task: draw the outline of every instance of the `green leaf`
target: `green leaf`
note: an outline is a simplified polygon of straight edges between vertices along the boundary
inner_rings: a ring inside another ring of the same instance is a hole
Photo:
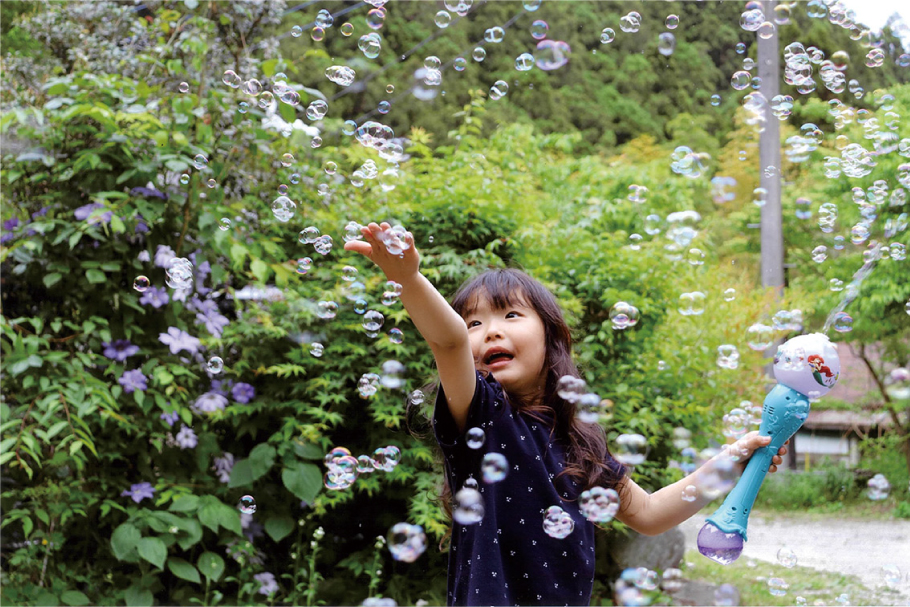
[[[67,590],[62,593],[60,598],[62,603],[72,606],[79,606],[88,605],[90,602],[89,598],[82,592],[75,590]]]
[[[216,509],[216,514],[218,522],[224,528],[234,532],[237,535],[242,535],[242,530],[239,510],[221,502],[218,502]]]
[[[102,283],[106,281],[106,275],[102,271],[95,269],[88,269],[85,274],[87,279],[89,283],[94,284],[98,284]]]
[[[111,546],[115,557],[119,560],[124,560],[127,555],[135,549],[141,539],[141,535],[138,529],[129,523],[122,523],[113,533],[111,539]]]
[[[44,590],[36,597],[34,604],[37,607],[54,607],[59,606],[60,602],[57,596],[45,590]]]
[[[124,224],[120,217],[116,215],[112,215],[111,220],[111,226],[112,230],[116,233],[123,233],[126,229]]]
[[[285,516],[269,518],[265,523],[264,527],[269,536],[275,541],[277,542],[286,537],[293,531],[295,523],[294,519],[285,515]]]
[[[181,530],[185,531],[188,535],[178,538],[178,544],[183,550],[187,550],[201,540],[203,534],[202,527],[197,519],[185,519],[179,526]]]
[[[320,470],[316,465],[298,462],[295,465],[284,468],[282,472],[282,480],[285,487],[297,497],[302,500],[312,503],[323,486],[322,477]]]
[[[176,576],[181,579],[197,583],[201,583],[201,579],[197,570],[192,564],[181,558],[172,557],[167,560],[168,569]]]
[[[225,565],[224,560],[217,554],[210,552],[204,552],[199,558],[197,562],[198,570],[207,578],[211,581],[217,581],[221,576],[224,571]]]
[[[173,501],[169,508],[169,511],[176,512],[185,512],[194,511],[198,508],[199,502],[199,497],[195,495],[182,495]]]
[[[207,501],[198,511],[197,515],[200,522],[217,534],[219,522],[219,512],[216,504],[217,500],[214,498]]]
[[[250,453],[249,460],[252,466],[253,479],[255,480],[267,473],[274,463],[276,455],[276,449],[267,443],[263,443],[256,446]]]
[[[124,598],[128,607],[147,607],[152,605],[154,600],[153,594],[148,589],[143,589],[136,585],[133,585],[126,589]]]
[[[241,487],[253,483],[252,466],[248,459],[241,459],[243,460],[236,461],[231,471],[231,475],[228,485],[231,488]]]
[[[325,455],[319,446],[311,443],[303,444],[295,442],[293,446],[296,455],[305,459],[309,459],[322,460]]]
[[[157,566],[163,569],[164,564],[167,557],[167,548],[163,541],[156,537],[147,537],[140,540],[138,546],[138,552],[140,557]]]
[[[269,273],[269,269],[268,264],[260,259],[256,259],[251,262],[251,271],[258,281],[264,283],[267,278]]]
[[[55,273],[46,274],[43,278],[43,282],[45,287],[50,288],[62,279],[62,273],[53,272]]]

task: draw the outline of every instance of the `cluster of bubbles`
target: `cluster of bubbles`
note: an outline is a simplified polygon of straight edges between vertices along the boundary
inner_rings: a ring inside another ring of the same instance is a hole
[[[598,394],[588,391],[585,380],[569,375],[560,378],[557,384],[557,393],[559,397],[572,404],[576,405],[576,416],[582,423],[596,423],[605,415],[605,411],[609,403],[601,398]]]
[[[882,474],[878,473],[873,476],[867,483],[867,489],[866,494],[869,499],[875,501],[880,501],[886,499],[890,493],[891,486],[886,477]]]
[[[404,522],[400,522],[392,526],[388,533],[387,544],[393,558],[398,561],[409,563],[413,563],[420,555],[424,553],[427,547],[427,540],[426,535],[423,529],[420,525],[414,525]]]
[[[340,66],[336,65],[326,68],[325,74],[328,79],[335,83],[346,87],[352,85],[356,77],[355,70],[347,66]]]
[[[614,589],[616,605],[647,605],[650,601],[643,591],[649,592],[656,590],[661,583],[661,577],[657,572],[644,567],[625,569],[615,583]],[[670,590],[665,589],[669,593],[678,591],[682,586],[681,570],[676,569],[667,569],[664,573],[665,578],[670,573]]]
[[[613,305],[609,313],[609,317],[612,323],[613,330],[623,330],[635,326],[638,322],[640,314],[639,309],[628,303],[620,301]]]
[[[556,539],[565,539],[574,531],[575,523],[570,514],[566,512],[559,506],[554,505],[549,507],[544,514],[543,529],[547,535]]]
[[[166,268],[166,284],[170,287],[176,289],[190,289],[193,285],[193,264],[188,258],[175,258],[171,259]]]
[[[671,161],[670,168],[675,173],[693,179],[700,177],[706,170],[706,164],[710,159],[710,154],[695,152],[687,146],[677,146],[671,155]]]
[[[579,498],[579,505],[582,515],[588,520],[595,523],[606,523],[611,521],[615,516],[620,506],[619,494],[613,489],[596,486],[588,490],[583,491]]]
[[[324,484],[327,489],[334,490],[343,490],[352,486],[360,474],[369,474],[376,470],[390,472],[399,464],[401,457],[401,450],[396,446],[379,447],[370,455],[362,455],[355,458],[346,447],[334,447],[324,458],[324,462],[328,470],[324,476]]]

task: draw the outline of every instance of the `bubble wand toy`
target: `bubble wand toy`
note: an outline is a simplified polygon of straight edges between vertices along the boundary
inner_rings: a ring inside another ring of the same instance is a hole
[[[741,555],[747,536],[748,517],[774,455],[797,431],[808,416],[810,398],[818,398],[827,393],[839,379],[840,363],[836,348],[824,334],[816,333],[792,338],[780,346],[774,358],[773,371],[777,384],[764,399],[759,435],[772,437],[768,446],[757,449],[749,460],[743,474],[718,510],[708,518],[697,537],[698,550],[703,555],[722,564],[731,564]]]

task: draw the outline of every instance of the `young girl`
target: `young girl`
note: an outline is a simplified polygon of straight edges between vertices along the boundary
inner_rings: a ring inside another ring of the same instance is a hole
[[[347,242],[344,249],[362,253],[375,262],[389,279],[402,284],[401,301],[435,356],[441,385],[433,417],[434,433],[443,451],[448,488],[455,491],[481,477],[481,460],[486,452],[502,453],[508,464],[507,475],[497,483],[479,483],[484,505],[483,517],[475,524],[453,523],[448,570],[448,605],[588,605],[594,576],[594,525],[581,514],[577,499],[583,490],[596,486],[617,489],[621,506],[615,518],[646,536],[659,534],[683,522],[712,500],[702,495],[689,503],[680,498],[685,487],[699,484],[699,471],[650,495],[637,485],[609,452],[602,427],[576,419],[576,406],[557,396],[557,382],[563,375],[579,376],[571,357],[571,335],[554,295],[524,272],[508,269],[486,271],[460,288],[451,306],[419,271],[419,255],[408,232],[403,253],[387,251],[390,225],[371,223],[361,230],[366,240]],[[548,507],[560,506],[574,522],[574,530],[561,540],[544,533],[542,523]],[[744,460],[771,440],[753,432],[736,442],[737,451]],[[468,448],[465,433],[477,427],[485,433],[482,448]],[[775,455],[771,471],[783,460]]]

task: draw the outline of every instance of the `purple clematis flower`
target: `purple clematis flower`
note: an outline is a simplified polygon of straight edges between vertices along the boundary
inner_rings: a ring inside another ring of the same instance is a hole
[[[187,350],[191,355],[195,355],[198,351],[200,346],[200,340],[175,327],[169,327],[168,332],[159,334],[159,341],[169,346],[171,354],[176,354],[183,350]]]
[[[228,402],[226,397],[216,392],[207,392],[199,397],[191,408],[195,413],[212,413],[216,411],[222,411],[227,406]]]
[[[122,376],[118,379],[118,383],[124,388],[124,392],[131,393],[137,390],[144,391],[147,389],[147,381],[148,379],[139,369],[133,370],[125,371]]]
[[[98,203],[92,203],[80,207],[75,210],[74,215],[76,219],[82,221],[88,219],[88,224],[105,223],[110,222],[112,215],[112,211],[107,211],[99,215],[93,216],[94,211],[105,208],[105,205]]]
[[[221,337],[223,330],[230,322],[226,317],[217,312],[209,314],[196,314],[196,324],[203,324],[210,334],[217,338]]]
[[[150,261],[150,255],[149,251],[145,250],[142,250],[137,257],[137,260],[141,262],[146,262],[146,263]]]
[[[2,223],[2,229],[4,230],[11,231],[20,225],[20,220],[16,217],[14,217],[8,220],[7,220]]]
[[[163,420],[170,426],[168,427],[173,427],[173,426],[179,418],[178,412],[174,411],[168,413],[166,412],[161,414],[160,417]]]
[[[169,246],[163,245],[158,245],[154,259],[155,266],[165,268],[167,268],[168,264],[176,255],[174,251]]]
[[[149,287],[143,294],[139,301],[140,304],[145,305],[150,305],[155,308],[158,309],[165,305],[169,302],[169,297],[167,291],[164,287],[159,288],[153,287]]]
[[[232,396],[237,403],[246,404],[255,398],[255,388],[248,383],[240,382],[232,387]]]
[[[128,340],[120,339],[110,343],[106,342],[102,342],[103,349],[103,355],[108,358],[119,362],[123,362],[129,357],[138,353],[140,349],[138,346],[131,344]]]
[[[267,572],[254,575],[254,579],[261,584],[259,591],[259,593],[268,596],[275,592],[279,589],[274,574]]]
[[[222,457],[215,458],[213,468],[221,483],[229,483],[232,469],[234,465],[234,457],[231,453],[225,452]]]
[[[129,496],[137,503],[141,502],[142,499],[147,498],[153,498],[154,494],[156,491],[149,482],[142,482],[144,483],[133,484],[129,490],[124,490],[121,494],[121,496]]]
[[[165,200],[168,198],[166,194],[152,187],[144,187],[140,186],[132,188],[130,193],[134,196],[140,196],[148,198],[155,197]],[[148,185],[151,186],[151,183]]]
[[[182,449],[195,448],[198,443],[198,438],[194,431],[189,427],[183,426],[175,438],[176,444]]]

